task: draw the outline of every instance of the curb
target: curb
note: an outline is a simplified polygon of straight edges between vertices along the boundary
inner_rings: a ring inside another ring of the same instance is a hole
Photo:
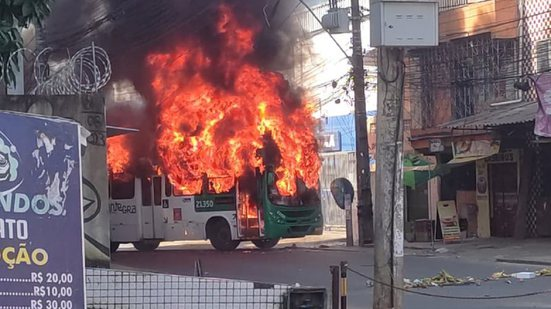
[[[404,245],[404,249],[417,250],[432,250],[432,248],[430,247],[414,246],[408,245]],[[438,249],[436,246],[435,249]]]
[[[281,248],[284,249],[299,249],[308,250],[331,251],[348,251],[359,252],[363,250],[361,249],[374,248],[373,244],[369,244],[362,246],[351,246],[349,247],[344,244],[340,243],[334,244],[328,244],[320,243],[313,246],[302,245],[298,245],[295,247],[289,246]]]
[[[509,263],[516,264],[535,265],[551,266],[551,261],[547,261],[529,260],[524,259],[506,258],[496,258],[496,262]]]

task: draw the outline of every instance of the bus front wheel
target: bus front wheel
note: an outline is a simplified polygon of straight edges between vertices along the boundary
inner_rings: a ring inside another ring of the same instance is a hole
[[[159,247],[160,243],[160,241],[158,240],[141,240],[141,241],[133,243],[134,248],[138,250],[139,251],[145,252],[149,251],[153,251]]]
[[[264,239],[252,240],[252,242],[257,248],[262,249],[270,249],[276,246],[278,243],[280,239],[278,238],[274,239]]]
[[[226,221],[222,220],[217,220],[209,224],[207,229],[208,231],[208,237],[212,246],[216,249],[222,251],[230,251],[235,249],[239,246],[240,242],[239,240],[232,240],[231,231],[229,226]]]

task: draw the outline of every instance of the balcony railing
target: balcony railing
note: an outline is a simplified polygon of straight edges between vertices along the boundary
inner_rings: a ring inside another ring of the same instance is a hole
[[[439,10],[440,12],[449,10],[453,9],[470,4],[488,1],[490,0],[437,0],[439,4]]]
[[[440,11],[444,11],[456,8],[462,6],[466,5],[471,1],[467,0],[438,0],[439,8]]]

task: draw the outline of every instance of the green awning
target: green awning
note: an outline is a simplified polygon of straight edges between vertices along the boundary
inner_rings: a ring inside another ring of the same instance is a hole
[[[404,157],[403,164],[403,181],[404,185],[409,187],[414,188],[429,181],[431,179],[435,177],[443,175],[449,172],[449,167],[445,165],[439,165],[431,163],[428,161],[417,155],[409,155]]]

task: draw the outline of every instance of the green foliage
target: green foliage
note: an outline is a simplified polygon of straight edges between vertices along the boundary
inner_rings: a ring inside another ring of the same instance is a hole
[[[0,0],[0,58],[1,72],[6,82],[11,82],[15,83],[15,75],[14,71],[19,69],[18,57],[13,57],[10,60],[10,55],[17,50],[23,47],[22,36],[21,38],[20,29],[27,27],[31,24],[42,26],[42,21],[52,12],[50,7],[54,0]]]

